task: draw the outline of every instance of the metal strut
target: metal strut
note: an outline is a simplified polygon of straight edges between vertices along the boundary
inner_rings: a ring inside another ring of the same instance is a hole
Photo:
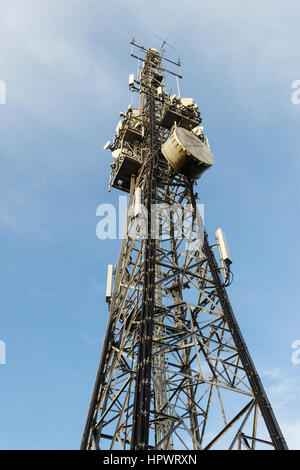
[[[138,357],[136,379],[136,386],[134,406],[134,420],[132,441],[131,448],[134,450],[142,450],[148,447],[149,423],[149,415],[151,395],[151,374],[152,352],[153,323],[155,290],[155,270],[156,240],[151,238],[151,208],[156,199],[157,171],[158,158],[154,98],[148,96],[149,110],[150,157],[146,196],[147,200],[147,238],[145,241],[144,282],[139,334],[140,342],[138,350]]]
[[[267,396],[260,379],[240,330],[233,311],[226,291],[220,279],[219,270],[214,254],[209,245],[207,235],[205,232],[203,250],[206,256],[216,288],[222,307],[224,316],[229,327],[234,341],[236,345],[239,355],[249,381],[265,422],[274,446],[275,450],[289,450],[277,421]]]

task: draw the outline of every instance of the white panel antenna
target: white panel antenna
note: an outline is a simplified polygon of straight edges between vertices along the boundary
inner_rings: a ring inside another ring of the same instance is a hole
[[[228,267],[232,262],[232,260],[228,245],[224,231],[220,228],[216,231],[216,237],[218,244],[221,259]]]
[[[113,271],[113,264],[109,264],[108,266],[107,273],[107,278],[106,297],[106,302],[110,302],[111,301],[112,293],[112,289]]]
[[[129,87],[134,87],[134,74],[130,74],[129,76],[129,80],[128,83]]]

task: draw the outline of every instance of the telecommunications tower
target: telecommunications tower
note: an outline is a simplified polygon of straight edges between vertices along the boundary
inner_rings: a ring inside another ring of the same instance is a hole
[[[179,83],[180,61],[167,60],[163,47],[159,51],[153,48],[146,49],[132,40],[132,56],[138,60],[137,74],[129,75],[129,89],[140,94],[138,107],[129,106],[121,115],[113,141],[104,146],[112,151],[113,160],[109,186],[128,193],[128,207],[125,236],[123,237],[118,265],[108,267],[106,300],[109,304],[109,316],[100,360],[80,449],[150,450],[267,449],[285,450],[287,446],[237,323],[226,290],[232,279],[230,268],[231,259],[224,232],[218,228],[215,242],[211,244],[204,229],[195,191],[195,182],[214,162],[197,105],[192,98],[181,98],[179,90],[173,95],[166,90],[165,75],[169,72]],[[220,257],[220,264],[216,259],[216,249]]]

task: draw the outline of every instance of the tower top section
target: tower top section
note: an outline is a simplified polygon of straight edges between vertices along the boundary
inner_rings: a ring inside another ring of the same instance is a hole
[[[134,38],[129,42],[132,46],[131,52],[131,56],[137,59],[142,61],[154,59],[159,59],[161,63],[165,62],[174,66],[179,67],[179,73],[171,70],[163,66],[161,68],[163,72],[166,72],[179,78],[183,78],[180,71],[181,64],[181,60],[179,58],[176,63],[175,61],[171,60],[163,55],[164,50],[162,45],[160,51],[154,48],[147,49],[143,46],[136,43]],[[138,56],[134,53],[136,48],[141,55],[141,53],[146,55],[144,57]]]
[[[182,78],[180,67],[181,63],[179,58],[176,62],[164,56],[164,41],[160,50],[151,47],[147,50],[144,46],[137,44],[133,38],[131,44],[131,56],[137,59],[137,71],[129,75],[128,85],[130,90],[140,95],[138,104],[133,105],[133,100],[126,110],[120,113],[120,117],[112,143],[108,141],[103,148],[111,150],[113,159],[109,188],[113,187],[129,193],[131,177],[136,177],[149,156],[150,136],[150,126],[154,128],[157,148],[160,154],[160,162],[167,162],[171,173],[181,173],[191,180],[197,180],[214,162],[207,139],[203,132],[204,128],[200,125],[202,120],[199,109],[193,98],[181,97],[178,79]],[[177,93],[167,90],[165,80],[167,73],[176,78]],[[153,105],[153,111],[149,114],[150,100]]]

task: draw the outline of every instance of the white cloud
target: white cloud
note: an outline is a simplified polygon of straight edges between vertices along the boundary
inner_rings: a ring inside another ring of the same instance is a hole
[[[264,381],[268,383],[266,387],[266,391],[284,436],[290,449],[300,449],[300,366],[298,369],[295,367],[288,370],[277,368],[266,370],[261,374]]]
[[[0,18],[1,31],[0,36],[1,43],[6,45],[1,52],[0,62],[10,97],[10,103],[14,104],[45,120],[50,121],[63,128],[70,126],[74,118],[73,114],[79,101],[90,100],[92,96],[99,109],[104,109],[109,104],[109,98],[117,88],[118,62],[110,56],[109,51],[104,43],[97,43],[93,49],[85,37],[92,14],[86,24],[80,24],[81,9],[76,2],[70,1],[63,4],[48,1],[38,2],[32,0],[27,2],[11,1],[5,3],[5,8]],[[66,18],[66,12],[74,15]]]

